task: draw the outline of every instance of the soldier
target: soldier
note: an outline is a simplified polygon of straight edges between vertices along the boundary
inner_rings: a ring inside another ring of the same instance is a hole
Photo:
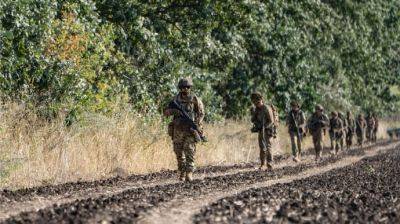
[[[323,113],[324,109],[320,104],[315,107],[315,111],[310,118],[307,123],[308,130],[309,130],[312,136],[314,146],[316,155],[315,160],[318,161],[321,157],[321,155],[323,147],[323,135],[325,135],[326,128],[329,126],[329,118]]]
[[[251,93],[251,100],[254,106],[251,109],[251,121],[253,124],[252,132],[258,132],[258,139],[260,151],[260,169],[264,169],[266,164],[268,169],[272,169],[273,156],[271,150],[271,141],[274,134],[274,125],[272,109],[269,106],[265,105],[261,93],[257,92]]]
[[[347,113],[347,119],[346,117],[347,123],[347,128],[346,139],[346,143],[347,149],[350,149],[351,145],[352,147],[352,142],[355,131],[355,129],[356,125],[355,120],[351,112],[349,110]]]
[[[339,119],[342,121],[343,128],[342,129],[342,135],[341,135],[339,140],[340,144],[340,148],[343,152],[344,148],[344,145],[345,139],[347,135],[347,128],[348,126],[346,118],[342,112],[338,112]]]
[[[370,112],[366,118],[367,126],[367,130],[366,135],[367,141],[371,143],[373,139],[373,133],[375,125],[375,120],[371,113]]]
[[[363,147],[364,138],[366,125],[366,122],[362,114],[359,114],[356,120],[356,132],[358,144],[359,146]]]
[[[338,113],[335,111],[334,110],[331,114],[330,125],[329,133],[331,142],[331,151],[333,154],[337,154],[339,151],[340,141],[343,136],[343,125],[342,120],[338,117]]]
[[[302,143],[302,139],[305,133],[305,117],[303,112],[300,108],[300,106],[297,101],[292,101],[291,104],[291,109],[288,113],[286,118],[286,122],[288,126],[288,131],[290,136],[291,142],[291,147],[292,151],[293,159],[295,162],[299,162],[300,160],[302,148],[301,143]]]
[[[176,155],[178,165],[179,179],[182,180],[191,181],[193,177],[193,173],[195,166],[195,160],[196,144],[199,140],[200,133],[189,124],[187,119],[184,119],[183,112],[190,117],[191,121],[200,126],[201,126],[204,116],[204,107],[202,101],[190,91],[193,84],[191,78],[182,78],[178,83],[179,93],[174,98],[172,102],[175,102],[183,111],[174,108],[170,105],[165,109],[164,114],[166,116],[173,116],[173,120],[169,126],[168,132],[172,139],[173,143],[173,148]]]
[[[373,131],[373,142],[375,143],[377,140],[377,134],[379,127],[379,122],[378,118],[376,114],[373,114],[373,116],[375,123]]]

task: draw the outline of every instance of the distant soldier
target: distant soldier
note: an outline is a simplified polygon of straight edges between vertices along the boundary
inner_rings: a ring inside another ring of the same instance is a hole
[[[365,132],[366,126],[366,122],[362,114],[359,114],[356,120],[356,132],[358,145],[362,147],[363,145]]]
[[[373,134],[375,126],[375,120],[371,113],[370,112],[366,118],[367,126],[366,135],[367,141],[371,143],[373,139]]]
[[[188,78],[185,78],[178,81],[179,94],[175,96],[164,112],[164,116],[173,116],[173,120],[169,126],[168,132],[172,139],[173,143],[173,148],[177,159],[179,175],[179,179],[182,180],[191,181],[193,177],[193,172],[195,168],[195,160],[196,144],[200,139],[199,135],[202,135],[199,130],[195,130],[191,124],[195,124],[201,126],[204,116],[204,107],[202,102],[198,97],[191,93],[190,89],[193,85],[192,80]]]
[[[375,123],[373,131],[373,139],[372,139],[374,143],[377,141],[377,137],[379,126],[379,122],[378,118],[376,114],[373,114],[373,116]]]
[[[320,104],[315,107],[315,111],[309,119],[307,123],[308,130],[309,130],[312,136],[314,146],[316,155],[315,160],[318,161],[321,157],[321,155],[323,147],[323,135],[325,135],[326,128],[329,126],[329,118],[323,113],[324,109]]]
[[[300,160],[302,148],[302,139],[305,133],[305,117],[303,112],[300,108],[300,106],[297,101],[292,101],[291,104],[291,109],[288,113],[286,118],[286,122],[288,127],[288,131],[290,136],[291,142],[291,147],[292,151],[293,159],[295,162],[299,162]]]
[[[255,92],[251,94],[251,100],[254,106],[251,109],[251,122],[253,123],[253,127],[251,131],[258,133],[258,140],[260,151],[260,169],[264,169],[266,164],[268,169],[272,169],[273,156],[271,149],[271,141],[275,134],[274,117],[271,107],[265,104],[262,96],[260,92]]]
[[[339,140],[340,146],[340,148],[343,152],[344,148],[344,145],[345,139],[347,135],[347,130],[348,124],[346,118],[342,112],[338,112],[339,119],[342,121],[342,126],[343,124],[342,131],[342,135],[341,135]]]
[[[353,137],[355,133],[356,125],[355,120],[351,112],[349,110],[347,113],[347,119],[346,117],[347,125],[346,142],[347,149],[351,149],[349,148],[353,145],[352,144]]]
[[[333,154],[337,154],[339,152],[340,142],[341,139],[343,135],[343,125],[342,120],[338,117],[338,113],[335,111],[334,111],[331,113],[329,133],[331,142],[331,151]]]

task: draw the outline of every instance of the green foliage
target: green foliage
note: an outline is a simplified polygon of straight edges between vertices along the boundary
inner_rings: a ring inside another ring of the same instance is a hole
[[[128,101],[139,114],[157,114],[168,99],[175,93],[177,80],[183,76],[191,76],[195,82],[195,91],[205,102],[208,120],[245,116],[250,105],[249,94],[255,90],[263,92],[268,100],[277,105],[283,113],[292,99],[300,99],[305,110],[311,110],[315,103],[321,103],[329,109],[374,110],[381,114],[399,112],[400,97],[393,92],[394,86],[400,86],[400,2],[393,0],[270,0],[264,1],[156,0],[6,0],[0,3],[0,87],[5,96],[45,108],[46,112],[66,111],[73,116],[83,110],[98,111],[106,113],[119,107]]]

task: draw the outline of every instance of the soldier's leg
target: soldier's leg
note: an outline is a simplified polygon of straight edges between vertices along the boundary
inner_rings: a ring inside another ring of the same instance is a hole
[[[364,137],[365,139],[364,134],[363,132],[361,135],[360,133],[360,145],[362,148],[364,141]]]
[[[270,169],[272,169],[273,156],[272,153],[272,147],[271,138],[273,137],[268,136],[267,135],[265,139],[266,143],[265,158],[267,162],[267,167]]]
[[[176,156],[178,168],[179,173],[181,181],[182,180],[183,180],[186,170],[185,172],[185,165],[184,148],[184,144],[181,142],[174,142],[173,145],[173,149]]]
[[[296,134],[292,132],[288,133],[290,134],[291,145],[292,153],[293,157],[296,157],[298,153],[296,147],[296,140],[295,138]]]
[[[350,149],[352,142],[352,133],[350,132],[348,132],[346,136],[346,145],[347,149]]]
[[[340,139],[340,150],[342,150],[343,152],[344,147],[344,143],[345,135],[346,134],[342,133]]]
[[[330,140],[330,145],[331,145],[330,149],[331,153],[334,153],[335,149],[335,136],[334,134],[330,132],[329,134]]]
[[[195,159],[196,147],[195,143],[190,143],[185,146],[185,153],[186,161],[185,168],[186,172],[194,172],[195,168]]]
[[[298,149],[297,153],[298,157],[301,157],[302,149],[302,136],[299,137],[298,135],[297,140],[297,149]]]
[[[261,133],[260,133],[258,137],[259,147],[260,153],[259,151],[260,164],[260,168],[263,168],[266,164],[265,165],[266,159],[266,142],[263,137]]]
[[[320,158],[322,149],[322,144],[321,140],[322,140],[320,135],[316,133],[317,134],[313,134],[313,141],[315,152],[315,159],[318,160]]]
[[[185,166],[186,174],[186,179],[187,181],[191,181],[192,180],[192,176],[195,169],[195,160],[196,146],[195,142],[190,139],[188,139],[184,144],[184,152],[186,160]]]
[[[339,152],[340,148],[340,137],[339,137],[335,139],[335,153],[337,154]]]

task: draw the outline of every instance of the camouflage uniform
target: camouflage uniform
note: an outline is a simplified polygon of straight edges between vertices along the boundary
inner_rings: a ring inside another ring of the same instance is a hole
[[[364,141],[365,130],[366,126],[366,122],[363,116],[360,114],[356,120],[356,133],[357,137],[358,145],[362,146]]]
[[[375,121],[374,117],[370,114],[369,114],[366,119],[367,124],[367,128],[366,137],[368,142],[372,142],[373,138],[373,134],[375,126]]]
[[[173,149],[175,153],[179,170],[181,175],[181,179],[183,179],[185,173],[186,175],[186,180],[191,180],[191,176],[195,168],[195,160],[196,144],[197,140],[195,131],[188,125],[180,115],[180,114],[175,111],[173,119],[169,127],[169,133],[172,139],[173,143]],[[195,122],[199,126],[201,126],[204,116],[204,107],[202,101],[196,96],[192,94],[185,95],[180,93],[173,99],[177,101]]]
[[[312,136],[314,146],[316,155],[316,160],[320,158],[322,153],[323,147],[323,135],[326,129],[329,125],[329,119],[323,112],[323,107],[319,105],[317,105],[315,109],[317,110],[315,111],[309,119],[307,123],[308,130],[309,130]],[[322,113],[318,114],[318,109]]]
[[[272,147],[271,142],[273,135],[273,116],[271,112],[271,108],[264,104],[260,107],[255,106],[251,108],[251,121],[254,126],[253,131],[258,131],[258,141],[260,152],[260,164],[262,168],[266,164],[268,168],[272,168],[273,157],[271,149]],[[263,99],[260,93],[253,93],[251,98],[253,102]]]
[[[305,132],[304,128],[305,124],[305,117],[303,111],[299,109],[297,110],[293,110],[293,109],[288,112],[286,119],[286,122],[288,126],[288,131],[290,136],[291,142],[291,144],[292,154],[296,162],[297,160],[298,162],[298,157],[301,156],[302,147],[301,144],[303,136]],[[291,102],[292,106],[296,106],[299,107],[299,105],[295,102]]]
[[[340,145],[340,149],[343,150],[344,148],[345,139],[347,135],[347,128],[348,126],[347,121],[343,113],[342,112],[338,112],[339,119],[342,121],[343,126],[342,131],[342,135],[340,137],[339,141]]]
[[[338,153],[341,140],[343,136],[343,124],[342,120],[338,117],[338,113],[336,112],[332,112],[332,116],[330,120],[330,127],[329,131],[331,142],[331,151],[335,153]]]
[[[373,139],[372,137],[373,142],[376,142],[377,140],[377,135],[379,127],[379,121],[376,115],[373,116],[375,123],[373,131]]]
[[[346,121],[347,121],[347,125],[346,140],[346,144],[348,150],[352,145],[352,142],[355,131],[356,125],[355,120],[350,112],[349,113],[348,111]]]

